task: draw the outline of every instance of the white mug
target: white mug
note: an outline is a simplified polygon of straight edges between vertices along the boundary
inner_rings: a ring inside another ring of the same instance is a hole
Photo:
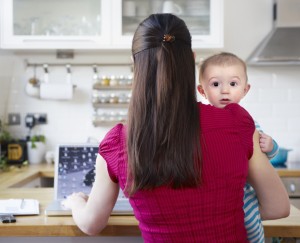
[[[123,1],[123,16],[127,16],[132,17],[136,16],[136,5],[134,1]]]
[[[152,0],[152,12],[155,13],[161,13],[162,11],[162,2],[159,0]]]
[[[166,13],[181,14],[183,13],[181,12],[183,12],[181,7],[177,4],[172,1],[165,1],[163,4],[163,11],[161,12]]]

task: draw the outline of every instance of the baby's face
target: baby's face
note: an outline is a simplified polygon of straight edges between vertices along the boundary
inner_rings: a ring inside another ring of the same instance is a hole
[[[205,71],[201,80],[201,84],[198,86],[198,90],[202,96],[203,96],[214,106],[220,108],[224,108],[227,104],[234,103],[239,103],[242,98],[246,95],[250,88],[250,84],[247,84],[246,75],[244,69],[242,65],[235,64],[235,65],[226,66],[212,65],[208,66]]]

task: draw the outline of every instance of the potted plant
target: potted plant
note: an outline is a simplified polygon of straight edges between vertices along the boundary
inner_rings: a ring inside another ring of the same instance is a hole
[[[46,146],[45,144],[46,140],[45,136],[43,135],[32,135],[27,143],[28,160],[30,164],[37,164],[41,163],[45,160]]]
[[[12,140],[10,133],[6,130],[5,130],[3,125],[0,119],[0,170],[5,170],[9,167],[8,166],[7,160],[8,162],[7,153],[7,147],[8,145]]]
[[[3,170],[1,171],[6,171],[8,167],[7,166],[7,158],[3,155],[1,155],[0,160],[0,171]]]

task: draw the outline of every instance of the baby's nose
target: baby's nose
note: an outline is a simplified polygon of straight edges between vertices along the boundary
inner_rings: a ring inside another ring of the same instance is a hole
[[[227,85],[222,85],[221,92],[224,93],[228,93],[230,89],[231,88]]]

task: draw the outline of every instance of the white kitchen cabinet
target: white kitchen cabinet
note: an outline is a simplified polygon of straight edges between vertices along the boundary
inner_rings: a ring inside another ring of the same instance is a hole
[[[157,0],[81,0],[55,0],[51,1],[45,0],[0,0],[0,9],[1,33],[0,46],[4,49],[130,49],[132,37],[135,30],[139,23],[151,13],[168,12],[172,12],[180,17],[184,19],[192,34],[193,48],[219,48],[223,47],[223,0],[175,0],[171,1]]]
[[[0,42],[1,48],[8,49],[92,49],[107,48],[110,44],[110,37],[109,33],[111,28],[111,6],[110,1],[104,0],[55,0],[51,1],[45,0],[0,0],[1,34],[1,38]]]
[[[130,48],[133,33],[140,22],[152,13],[171,12],[183,19],[186,23],[192,35],[192,44],[194,49],[205,48],[223,48],[223,0],[175,0],[171,1],[159,0],[154,0],[150,1],[146,0],[112,0],[113,5],[112,8],[113,10],[112,15],[114,20],[113,24],[112,43],[116,48],[121,48],[123,47]]]

